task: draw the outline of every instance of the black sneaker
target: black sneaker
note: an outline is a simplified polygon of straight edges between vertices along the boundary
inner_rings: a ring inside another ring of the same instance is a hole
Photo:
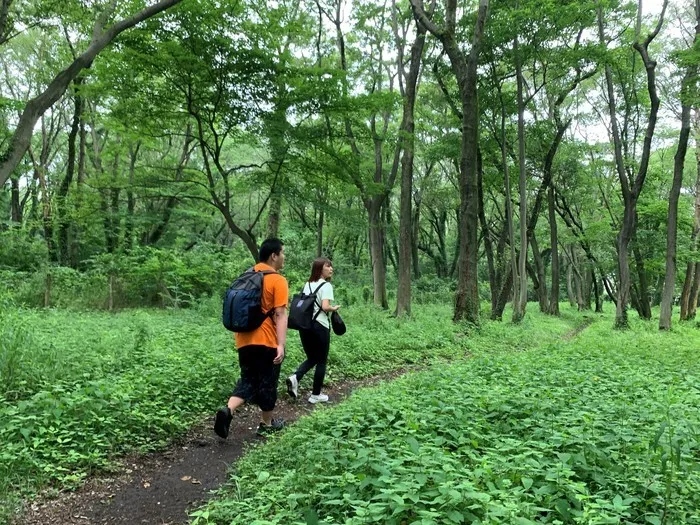
[[[218,410],[215,417],[214,428],[215,433],[220,437],[224,439],[228,437],[230,425],[232,420],[232,414],[228,406]]]
[[[281,430],[285,427],[285,420],[281,419],[272,419],[271,425],[267,425],[261,421],[256,432],[258,436],[265,436],[277,432]]]

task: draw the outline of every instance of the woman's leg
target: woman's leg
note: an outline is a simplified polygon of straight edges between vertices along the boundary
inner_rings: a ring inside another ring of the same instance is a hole
[[[315,323],[314,330],[317,340],[316,367],[314,375],[312,394],[315,395],[320,395],[326,372],[327,362],[329,351],[330,337],[330,333],[328,329],[319,323]]]
[[[319,360],[319,354],[317,350],[320,342],[315,331],[316,330],[300,330],[300,336],[303,349],[307,357],[305,361],[300,364],[295,373],[297,381],[301,381],[304,375],[315,366],[316,366]],[[314,325],[318,325],[318,323],[314,323]]]

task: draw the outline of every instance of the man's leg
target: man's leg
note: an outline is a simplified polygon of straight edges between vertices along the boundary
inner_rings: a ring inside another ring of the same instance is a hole
[[[253,385],[255,381],[256,369],[254,361],[256,355],[254,349],[250,347],[244,347],[238,350],[238,356],[241,376],[232,394],[227,401],[227,406],[217,411],[214,424],[214,430],[216,434],[222,438],[227,438],[234,411],[244,403],[246,399],[250,399],[253,394]]]
[[[277,388],[281,366],[273,364],[273,360],[276,354],[276,349],[267,349],[264,361],[261,365],[259,390],[256,394],[256,398],[261,411],[261,424],[258,430],[259,434],[269,430],[278,430],[284,426],[284,422],[280,420],[273,420],[273,414],[277,398]]]
[[[243,398],[236,396],[231,396],[228,401],[227,405],[230,411],[233,412],[239,407],[246,402]]]

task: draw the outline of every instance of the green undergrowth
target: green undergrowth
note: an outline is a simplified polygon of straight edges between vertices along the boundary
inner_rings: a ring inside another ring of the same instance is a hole
[[[159,449],[184,433],[195,421],[219,407],[227,397],[238,374],[231,335],[220,326],[220,301],[211,300],[189,310],[127,310],[117,313],[19,309],[6,305],[0,312],[0,521],[14,510],[20,500],[45,487],[56,490],[77,486],[92,472],[114,468],[114,459],[129,453]],[[347,335],[333,338],[328,379],[331,384],[345,379],[360,379],[397,369],[457,358],[478,351],[472,338],[480,334],[485,350],[488,338],[509,339],[515,346],[528,325],[512,327],[488,324],[467,334],[463,326],[452,324],[450,306],[418,305],[412,319],[396,319],[387,313],[368,306],[353,306],[342,311],[349,328]],[[540,337],[552,339],[578,322],[575,313],[571,319],[537,321]],[[303,358],[297,333],[289,331],[288,354],[282,374],[290,374]],[[306,381],[301,388],[311,388]]]
[[[473,358],[444,363],[356,393],[339,406],[315,411],[275,439],[252,450],[236,465],[230,482],[213,501],[193,514],[194,523],[278,524],[437,524],[460,523],[493,524],[611,524],[616,523],[699,524],[700,515],[700,335],[695,327],[677,326],[672,333],[659,333],[655,323],[633,321],[631,331],[611,331],[612,317],[606,316],[576,336],[555,341],[545,339],[542,326],[552,322],[528,311],[530,327],[488,323],[469,337],[469,347],[479,348]]]

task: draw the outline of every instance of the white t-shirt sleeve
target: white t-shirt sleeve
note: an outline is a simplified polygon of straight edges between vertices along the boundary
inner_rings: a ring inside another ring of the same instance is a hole
[[[319,291],[318,296],[320,302],[322,305],[323,300],[327,299],[333,302],[334,298],[332,284],[327,281]]]

